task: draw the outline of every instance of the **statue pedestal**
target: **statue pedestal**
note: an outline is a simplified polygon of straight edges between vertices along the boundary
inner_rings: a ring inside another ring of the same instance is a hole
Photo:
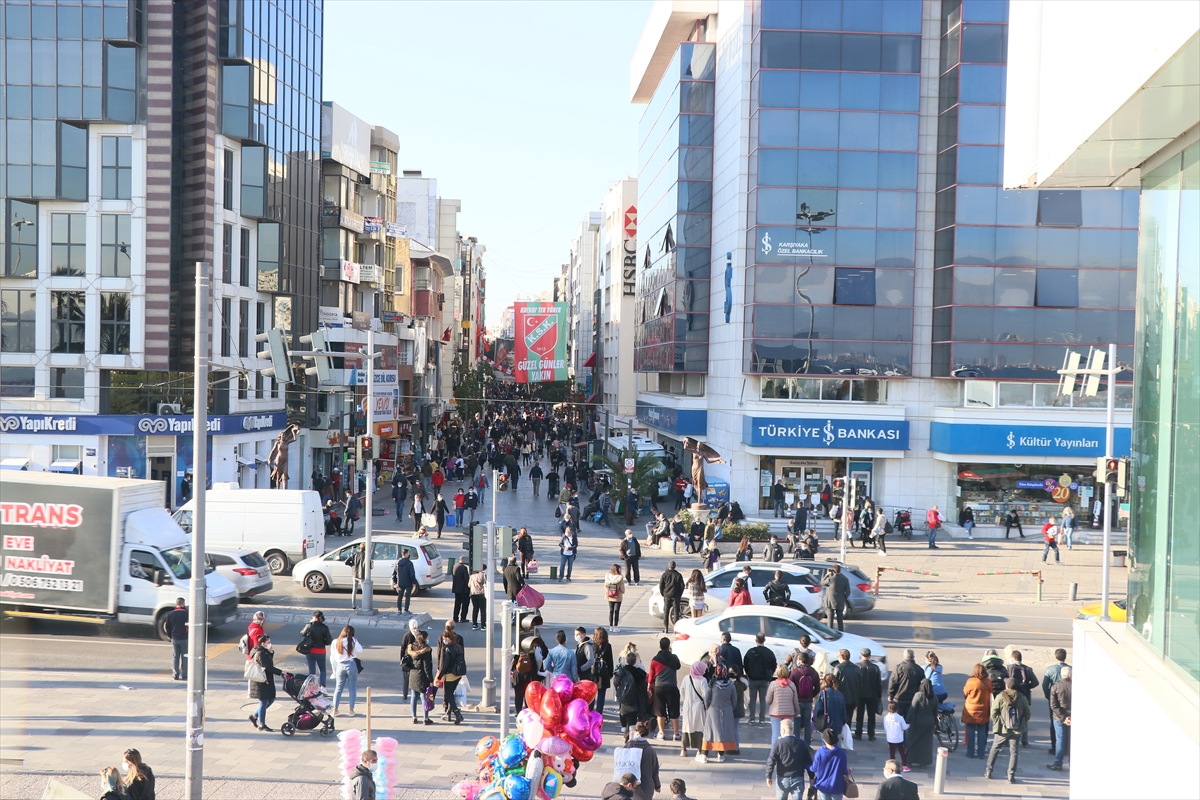
[[[693,517],[700,517],[706,519],[710,510],[706,503],[694,503],[689,507]]]

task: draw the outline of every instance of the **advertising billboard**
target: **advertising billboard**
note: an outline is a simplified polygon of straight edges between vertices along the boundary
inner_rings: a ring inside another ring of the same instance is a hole
[[[566,357],[568,304],[532,302],[515,305],[515,329],[514,346],[515,378],[518,383],[536,383],[568,380]]]

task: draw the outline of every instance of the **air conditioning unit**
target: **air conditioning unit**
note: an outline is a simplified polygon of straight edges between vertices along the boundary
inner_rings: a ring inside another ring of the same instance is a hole
[[[159,416],[170,415],[182,415],[182,405],[178,403],[159,403],[157,406],[157,413]]]

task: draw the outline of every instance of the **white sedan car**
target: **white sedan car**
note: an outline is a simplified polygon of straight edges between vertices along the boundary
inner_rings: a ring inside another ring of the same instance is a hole
[[[428,540],[383,534],[372,537],[373,556],[372,579],[376,591],[391,591],[391,575],[402,552],[410,556],[414,566],[419,590],[438,585],[446,579],[444,559],[435,544]],[[311,592],[320,593],[332,588],[353,588],[353,571],[346,562],[365,540],[359,539],[319,556],[312,557],[299,562],[293,569],[293,580],[301,584]]]
[[[830,662],[837,662],[840,649],[848,649],[856,662],[861,650],[869,647],[873,659],[879,663],[882,672],[886,672],[885,660],[886,648],[881,644],[868,638],[836,630],[799,611],[785,607],[753,605],[728,608],[722,612],[697,619],[680,619],[675,626],[673,651],[685,665],[701,659],[712,646],[721,644],[721,633],[731,633],[731,643],[744,653],[755,645],[755,636],[761,632],[766,636],[765,646],[772,650],[781,665],[795,648],[801,635],[808,635],[812,649],[824,651]]]
[[[751,585],[750,592],[754,603],[766,605],[763,588],[772,580],[776,570],[784,573],[783,580],[791,591],[791,602],[812,616],[821,608],[821,588],[817,579],[808,568],[791,564],[759,561],[734,563],[705,575],[706,591],[705,599],[709,614],[719,612],[727,607],[734,579],[741,576],[744,566],[751,566]],[[648,601],[648,612],[655,618],[662,619],[664,614],[663,598],[655,585]],[[685,608],[683,612],[684,616],[690,615],[690,610]],[[685,581],[690,573],[684,573]]]
[[[240,600],[247,601],[272,589],[273,585],[272,573],[269,566],[259,553],[255,551],[226,549],[209,549],[207,553],[208,559],[213,565],[217,573],[227,578],[236,588]]]

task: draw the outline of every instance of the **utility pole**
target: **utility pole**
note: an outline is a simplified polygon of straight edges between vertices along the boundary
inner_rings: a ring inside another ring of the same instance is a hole
[[[207,441],[210,293],[209,263],[197,261],[196,268],[194,348],[195,352],[194,379],[193,447],[194,505],[192,529],[192,574],[190,582],[188,680],[188,700],[186,712],[185,800],[202,800],[207,634],[208,617],[205,565],[206,491],[207,483]]]
[[[847,464],[846,476],[843,487],[841,534],[839,563],[845,563],[847,551],[847,540],[851,533],[849,529],[851,517],[853,513],[854,497],[853,481]]]
[[[518,650],[520,633],[515,627],[515,604],[511,601],[506,599],[502,605],[502,665],[510,663],[515,651]],[[500,687],[500,740],[504,741],[509,734],[510,728],[509,709],[513,686],[509,680],[503,680]]]
[[[491,487],[491,519],[487,524],[487,538],[486,561],[487,565],[485,622],[487,627],[485,632],[487,659],[481,697],[481,705],[486,708],[496,707],[496,682],[494,676],[494,624],[496,559],[497,551],[496,531],[497,511],[496,507],[498,471],[493,469]]]
[[[364,514],[365,548],[367,563],[366,572],[362,587],[363,595],[361,614],[374,616],[372,567],[373,563],[372,526],[372,499],[374,478],[373,471],[373,452],[364,452],[364,464],[359,464],[360,469],[365,467],[367,477],[364,495]],[[374,443],[374,378],[375,366],[374,327],[372,322],[367,331],[367,388],[365,397],[367,434]]]

